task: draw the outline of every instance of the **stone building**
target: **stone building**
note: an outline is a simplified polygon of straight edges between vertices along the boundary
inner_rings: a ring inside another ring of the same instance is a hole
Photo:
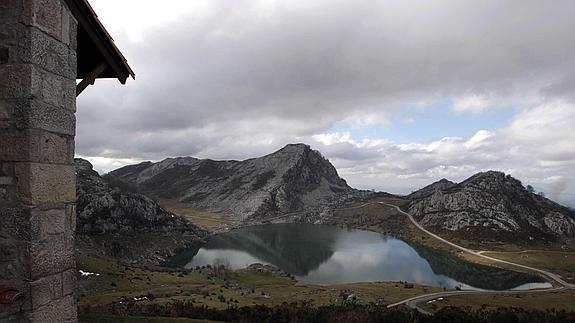
[[[73,164],[74,148],[76,96],[97,78],[117,78],[123,85],[134,74],[86,0],[0,0],[0,322],[73,322],[77,320],[76,301],[74,294],[76,273],[74,254],[75,207],[75,172]]]

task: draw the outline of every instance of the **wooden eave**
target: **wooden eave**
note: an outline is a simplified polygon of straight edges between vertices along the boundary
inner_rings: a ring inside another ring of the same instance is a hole
[[[105,28],[99,20],[96,14],[90,5],[87,0],[65,0],[70,10],[74,17],[78,22],[77,41],[77,78],[83,80],[78,86],[77,95],[90,84],[93,84],[96,78],[116,78],[124,85],[129,75],[135,80],[135,74]]]

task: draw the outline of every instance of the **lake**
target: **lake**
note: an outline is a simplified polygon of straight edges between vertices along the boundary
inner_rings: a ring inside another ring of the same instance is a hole
[[[185,250],[171,259],[167,266],[191,268],[216,263],[224,263],[235,269],[244,268],[253,263],[271,264],[295,276],[298,281],[319,284],[385,281],[407,281],[417,284],[450,288],[503,290],[515,288],[519,289],[549,287],[545,280],[539,276],[499,269],[467,262],[445,252],[408,243],[391,236],[362,230],[344,229],[333,226],[305,224],[268,224],[247,227],[211,237],[207,243],[199,249]]]

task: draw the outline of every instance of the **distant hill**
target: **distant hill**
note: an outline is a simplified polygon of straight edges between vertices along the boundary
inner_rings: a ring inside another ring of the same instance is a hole
[[[133,186],[143,193],[156,198],[174,199],[195,207],[230,213],[243,220],[248,218],[259,219],[276,215],[319,208],[354,194],[355,190],[348,186],[345,180],[339,177],[333,165],[317,151],[304,144],[290,144],[272,154],[242,161],[217,161],[190,157],[168,158],[157,163],[145,162],[135,165],[126,166],[111,172],[109,176]]]
[[[76,210],[77,214],[77,233],[81,235],[99,235],[103,234],[124,235],[143,233],[151,233],[159,235],[170,235],[175,234],[201,238],[205,237],[207,233],[193,224],[185,218],[165,210],[159,204],[147,197],[140,194],[123,191],[117,188],[113,188],[105,181],[99,175],[88,161],[83,159],[75,159],[75,164],[77,176],[77,182],[76,186],[77,196]]]
[[[445,190],[452,187],[456,185],[456,183],[450,181],[444,178],[425,187],[408,195],[407,198],[411,200],[416,199],[420,199],[429,196],[433,194],[437,191]]]
[[[424,226],[437,229],[472,233],[477,237],[485,236],[496,237],[500,240],[538,238],[550,239],[565,238],[575,238],[575,212],[548,199],[533,193],[523,187],[522,183],[518,180],[501,172],[489,171],[476,174],[462,182],[457,184],[444,179],[428,186],[407,196],[410,201],[408,207],[411,214]]]

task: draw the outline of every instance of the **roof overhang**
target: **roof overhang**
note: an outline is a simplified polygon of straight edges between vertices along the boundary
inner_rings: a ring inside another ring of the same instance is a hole
[[[77,78],[82,80],[77,87],[77,96],[90,84],[93,84],[96,78],[116,78],[124,85],[129,75],[135,80],[135,74],[105,28],[99,20],[96,14],[90,5],[87,0],[65,0],[72,14],[78,22],[77,41]]]

